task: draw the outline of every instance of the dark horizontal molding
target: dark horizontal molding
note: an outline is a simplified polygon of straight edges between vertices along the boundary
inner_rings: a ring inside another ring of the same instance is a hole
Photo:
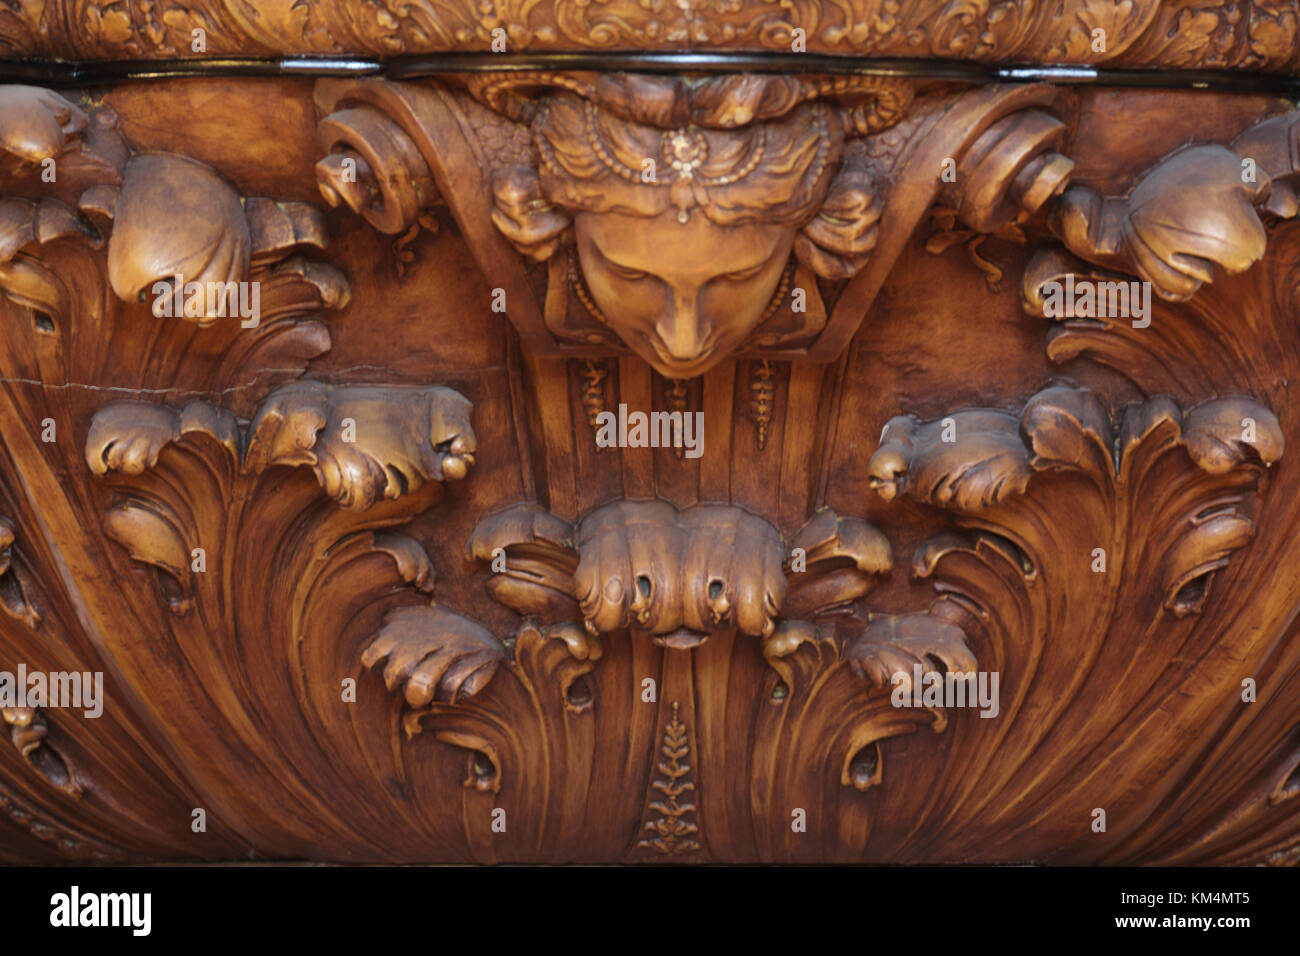
[[[876,59],[805,53],[681,52],[463,53],[406,56],[384,59],[359,57],[193,58],[162,60],[0,60],[0,82],[34,83],[47,86],[80,86],[190,77],[311,77],[374,76],[397,80],[498,71],[589,71],[659,73],[793,73],[908,77],[975,84],[1047,82],[1068,85],[1204,90],[1300,97],[1300,75],[1212,70],[1137,70],[1069,65],[989,65],[966,61],[934,59]]]

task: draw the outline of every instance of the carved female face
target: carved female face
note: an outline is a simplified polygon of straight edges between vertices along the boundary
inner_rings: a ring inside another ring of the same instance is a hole
[[[612,328],[631,349],[667,378],[696,377],[731,354],[762,320],[789,258],[796,231],[794,226],[754,222],[720,227],[698,212],[682,224],[675,210],[670,209],[652,218],[612,212],[579,212],[574,221],[579,260],[590,294]]]

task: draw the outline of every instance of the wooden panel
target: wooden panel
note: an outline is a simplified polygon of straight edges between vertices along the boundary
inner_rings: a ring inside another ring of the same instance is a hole
[[[1300,283],[1300,110],[1263,93],[1002,83],[991,73],[935,81],[924,62],[888,75],[812,58],[797,72],[480,69],[416,77],[410,60],[375,65],[370,76],[204,76],[101,86],[0,84],[0,720],[0,862],[293,859],[400,862],[816,862],[1146,864],[1287,864],[1300,855],[1300,505],[1297,288]],[[808,52],[1165,69],[1296,70],[1295,17],[1268,4],[1135,3],[1118,19],[1087,5],[1002,4],[984,13],[915,1],[881,18],[871,5],[759,4],[655,13],[642,4],[497,6],[518,67],[530,51],[680,49],[673,17],[692,17],[690,48],[724,52],[789,49],[797,15],[815,16]],[[334,0],[262,9],[214,0],[180,5],[10,4],[0,15],[0,42],[11,57],[195,58],[313,52],[366,56],[491,49],[493,20],[468,3],[408,4],[381,24]]]

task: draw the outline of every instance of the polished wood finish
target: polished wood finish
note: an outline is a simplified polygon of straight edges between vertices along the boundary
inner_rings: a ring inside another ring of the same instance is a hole
[[[351,0],[157,0],[148,4],[19,0],[0,14],[0,47],[11,56],[52,56],[70,59],[131,58],[193,58],[222,55],[341,54],[387,56],[422,53],[475,51],[510,52],[599,50],[755,50],[793,53],[800,45],[809,52],[878,57],[918,57],[1000,63],[1105,64],[1131,68],[1189,68],[1294,71],[1299,65],[1296,10],[1288,3],[1265,0],[1129,0],[1120,4],[1073,0],[1051,5],[1027,0],[842,0],[806,0],[782,5],[760,0],[732,0],[728,3],[555,0],[542,4],[517,0],[378,0],[362,3]],[[201,51],[195,48],[194,29],[205,30]],[[1096,30],[1105,31],[1106,43],[1098,44]]]
[[[1294,863],[1300,853],[1300,582],[1298,441],[1300,110],[1269,96],[789,73],[684,75],[504,70],[416,79],[182,79],[87,90],[0,85],[0,670],[105,672],[103,717],[55,707],[0,708],[14,746],[0,749],[0,862],[297,859],[360,861]],[[0,13],[0,39],[11,55],[189,57],[192,26],[205,28],[208,53],[413,53],[486,46],[501,25],[516,49],[788,49],[791,9],[764,4],[655,13],[643,4],[401,7],[319,0],[291,5],[21,3]],[[1294,69],[1295,16],[1268,4],[1191,5],[1138,2],[1124,21],[1014,1],[964,18],[951,3],[799,8],[811,51],[1136,66]],[[1001,678],[996,715],[949,705],[897,706],[925,676],[974,672]],[[1064,314],[1051,304],[1075,284],[1129,306]],[[1095,25],[1113,38],[1106,56],[1089,54]],[[637,441],[628,415],[659,413]]]

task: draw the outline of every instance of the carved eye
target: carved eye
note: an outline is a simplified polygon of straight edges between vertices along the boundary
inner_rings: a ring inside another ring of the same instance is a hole
[[[616,275],[628,281],[638,281],[648,277],[648,273],[638,270],[631,269],[611,263],[610,264],[610,269]]]
[[[754,277],[760,273],[768,263],[761,262],[751,267],[727,273],[719,277],[727,281],[743,281]]]

